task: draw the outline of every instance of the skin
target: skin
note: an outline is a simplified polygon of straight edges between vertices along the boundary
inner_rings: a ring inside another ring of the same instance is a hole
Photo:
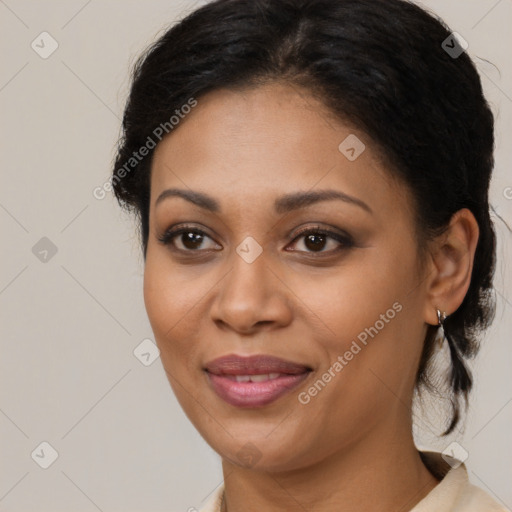
[[[202,436],[222,457],[227,509],[231,512],[251,510],[382,511],[409,510],[438,483],[420,459],[411,434],[411,404],[416,372],[428,324],[437,325],[436,307],[449,314],[457,309],[467,292],[478,234],[477,222],[468,210],[457,212],[445,234],[430,243],[427,256],[421,264],[412,212],[414,204],[407,188],[386,168],[369,136],[332,117],[323,106],[306,91],[278,82],[250,89],[213,91],[200,98],[197,106],[156,149],[152,163],[150,225],[144,280],[145,305],[169,381],[184,411]],[[203,367],[207,362],[228,354],[248,355],[267,354],[309,366],[314,370],[298,388],[265,407],[244,409],[227,404],[209,386]],[[397,301],[402,308],[307,405],[297,399],[345,353],[363,330],[375,324]],[[322,201],[281,215],[273,211],[274,200],[285,193],[334,189],[364,201],[372,213],[355,204],[338,200]],[[177,196],[155,203],[161,192],[170,188],[199,191],[216,198],[222,210],[213,214]],[[185,245],[180,234],[166,246],[157,239],[167,230],[184,222],[208,233],[197,250]],[[320,246],[307,245],[305,236],[297,238],[298,228],[317,226],[351,236],[352,246],[326,237]],[[367,147],[355,161],[349,161],[337,148],[349,134],[355,134]],[[254,262],[248,264],[235,250],[250,235],[264,250]],[[254,458],[239,455],[254,452]]]

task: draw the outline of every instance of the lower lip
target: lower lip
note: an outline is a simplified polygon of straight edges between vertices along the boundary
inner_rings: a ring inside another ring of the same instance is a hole
[[[310,372],[294,375],[284,375],[274,379],[261,382],[239,382],[227,377],[206,372],[210,383],[218,396],[231,405],[244,408],[265,406],[291,391],[301,383],[308,376]]]

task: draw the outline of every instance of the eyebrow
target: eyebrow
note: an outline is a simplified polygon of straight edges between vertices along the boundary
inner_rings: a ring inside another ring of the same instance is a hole
[[[284,195],[275,200],[274,207],[276,213],[282,214],[308,206],[322,201],[333,200],[340,200],[358,206],[369,213],[373,213],[370,207],[364,201],[343,192],[329,189],[316,191],[298,192]],[[167,198],[178,197],[186,200],[202,208],[211,212],[217,213],[221,212],[220,204],[216,199],[202,192],[173,188],[163,191],[158,197],[155,203],[155,207]]]

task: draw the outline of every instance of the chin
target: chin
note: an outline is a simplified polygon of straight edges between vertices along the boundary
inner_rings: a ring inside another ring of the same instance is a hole
[[[255,430],[252,424],[252,429],[246,428],[235,428],[230,425],[224,424],[226,430],[217,428],[212,432],[210,423],[206,431],[197,424],[196,427],[202,436],[215,452],[219,454],[224,461],[245,469],[258,471],[271,472],[289,471],[307,465],[309,457],[303,451],[306,445],[297,443],[295,432],[284,430],[277,436],[276,431],[272,432],[272,428],[279,428],[277,424],[269,428]]]

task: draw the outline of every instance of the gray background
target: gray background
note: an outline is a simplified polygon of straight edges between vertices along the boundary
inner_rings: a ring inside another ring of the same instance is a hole
[[[3,244],[0,283],[1,330],[0,403],[1,458],[0,471],[0,511],[184,511],[200,505],[222,480],[219,458],[193,429],[173,396],[159,358],[147,367],[132,353],[143,340],[153,338],[142,300],[143,265],[133,221],[119,209],[110,193],[103,201],[93,198],[93,190],[108,179],[129,82],[128,70],[137,55],[175,20],[204,2],[161,0],[89,0],[55,1],[0,0],[0,33],[3,63],[0,73],[0,140],[2,151],[0,211]],[[465,431],[438,440],[431,432],[440,430],[438,420],[430,414],[418,416],[416,436],[420,447],[442,451],[454,440],[467,451],[470,479],[511,509],[512,439],[509,433],[512,416],[511,352],[507,345],[512,327],[511,232],[498,217],[512,225],[511,122],[512,102],[511,36],[512,0],[428,0],[422,4],[436,12],[469,42],[469,54],[475,59],[497,120],[496,168],[491,190],[499,240],[496,284],[498,299],[496,322],[487,335],[475,367],[476,384]],[[42,32],[47,31],[59,46],[47,59],[39,56],[53,44]],[[46,470],[39,466],[52,460],[50,450],[40,443],[47,442],[58,452],[58,457]]]

